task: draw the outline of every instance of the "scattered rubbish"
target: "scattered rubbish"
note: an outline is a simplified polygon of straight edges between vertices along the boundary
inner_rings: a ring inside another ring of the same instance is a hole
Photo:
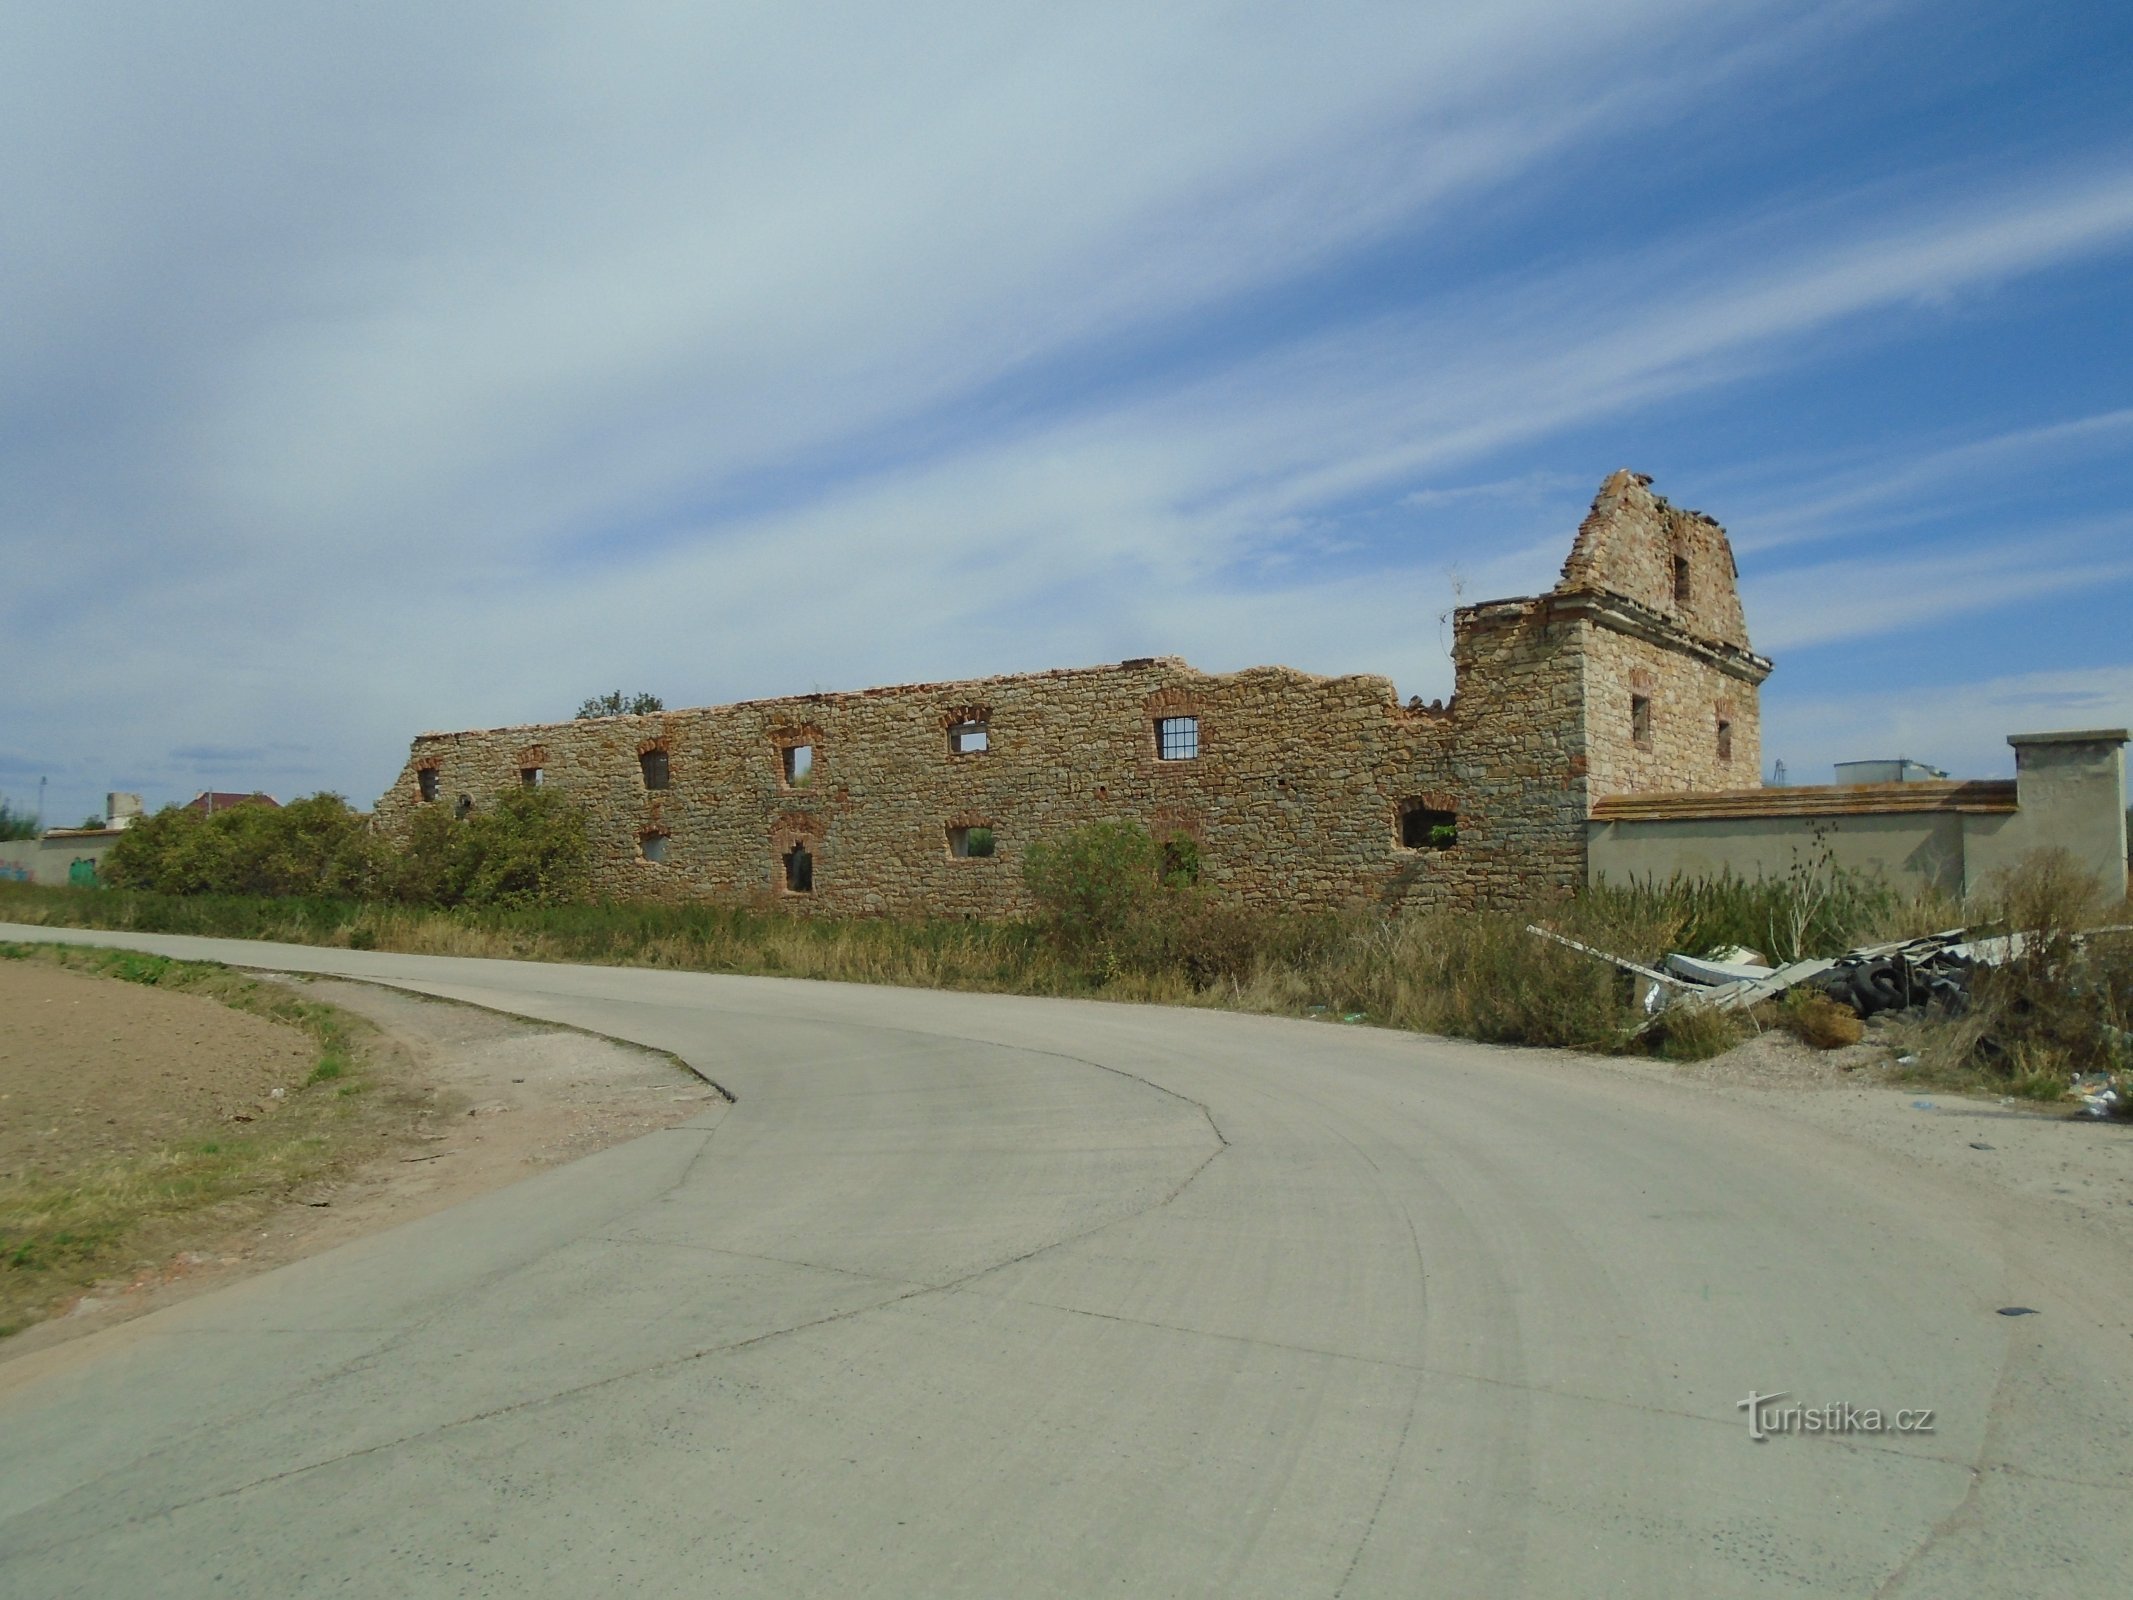
[[[1698,984],[1716,985],[1738,980],[1754,981],[1772,976],[1775,970],[1762,962],[1748,963],[1725,958],[1745,952],[1730,951],[1719,957],[1699,958],[1677,953],[1668,955],[1663,964],[1666,970]]]
[[[1363,1012],[1344,1013],[1341,1019],[1344,1023],[1354,1023],[1361,1022],[1367,1019],[1367,1013]]]
[[[2079,1114],[2091,1118],[2104,1119],[2126,1114],[2126,1104],[2115,1087],[2105,1087],[2094,1092],[2078,1093],[2083,1108]]]
[[[2016,1317],[2041,1314],[2034,1308],[2023,1306],[1998,1307],[1998,1314],[2004,1317]]]
[[[1913,1109],[1925,1111],[1937,1110],[1935,1103],[1929,1100],[1915,1100],[1911,1103]]]
[[[2037,935],[2018,932],[1969,940],[1967,927],[1852,950],[1839,957],[1799,960],[1773,969],[1758,952],[1738,946],[1699,956],[1674,951],[1655,968],[1539,926],[1529,924],[1525,931],[1608,963],[1639,980],[1637,999],[1645,1018],[1631,1033],[1646,1033],[1673,1008],[1743,1009],[1808,984],[1873,1027],[1895,1013],[1924,1007],[1949,1018],[1969,1011],[1975,970],[2017,958]],[[2072,1090],[2082,1103],[2080,1115],[2097,1119],[2133,1116],[2133,1085],[2105,1074],[2093,1082],[2076,1081]],[[2132,933],[2133,927],[2111,927],[2073,935],[2076,944],[2098,935]],[[2133,1042],[2113,1028],[2105,1036],[2120,1053],[2133,1053]],[[1919,1065],[1915,1052],[1897,1057],[1900,1068]],[[1935,1109],[1922,1100],[1914,1108]]]
[[[283,1087],[275,1087],[270,1090],[270,1096],[272,1099],[279,1100],[284,1098],[286,1092]]]
[[[410,1163],[426,1162],[440,1159],[452,1153],[451,1151],[440,1151],[427,1154],[402,1158],[403,1162]]]
[[[1975,1150],[1986,1151],[1993,1150],[1995,1147],[1988,1143],[1972,1141],[1969,1147]]]

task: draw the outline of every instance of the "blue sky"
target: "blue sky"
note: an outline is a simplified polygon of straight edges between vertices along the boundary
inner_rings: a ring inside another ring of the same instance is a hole
[[[1765,690],[1766,754],[1809,782],[1846,758],[1904,753],[1970,775],[2007,773],[2006,732],[2133,723],[2133,26],[2122,6],[1914,3],[1347,5],[524,5],[272,7],[10,4],[0,27],[0,792],[73,822],[117,787],[167,802],[209,787],[377,796],[417,731],[559,719],[590,692],[651,688],[675,705],[1179,653],[1211,671],[1264,663],[1390,674],[1402,695],[1448,693],[1447,607],[1548,586],[1600,478],[1629,465],[1732,531],[1753,639],[1779,666]]]

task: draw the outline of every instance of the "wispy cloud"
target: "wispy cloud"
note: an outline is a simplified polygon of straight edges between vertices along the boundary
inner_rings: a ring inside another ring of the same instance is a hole
[[[1906,756],[1928,762],[1961,777],[2011,776],[2014,770],[2008,734],[2068,729],[2133,727],[2133,664],[1950,681],[1935,679],[1876,687],[1851,694],[1788,698],[1771,702],[1765,721],[1765,754],[1781,758],[1794,751],[1789,774],[1793,782],[1829,782],[1828,761]]]
[[[1809,478],[1810,493],[1743,508],[1733,538],[1738,550],[1757,551],[1921,523],[1954,507],[1993,503],[2027,493],[2035,473],[2101,456],[2124,457],[2133,447],[2133,408],[2120,408],[2045,425],[2012,430],[1936,449],[1911,452],[1833,474],[1824,468]]]
[[[0,206],[23,223],[0,263],[0,469],[8,478],[0,669],[18,742],[175,783],[215,760],[372,792],[414,729],[555,716],[602,684],[658,687],[673,702],[1184,651],[1215,668],[1264,661],[1388,673],[1409,693],[1449,687],[1436,618],[1451,601],[1545,585],[1600,474],[1646,459],[1634,418],[1961,325],[2040,274],[2125,248],[2133,217],[2124,151],[2060,147],[2018,169],[1992,152],[1892,179],[1745,184],[1693,202],[1646,178],[1636,227],[1613,227],[1604,199],[1755,103],[1843,73],[1850,41],[1912,15],[1904,4],[1704,7],[1686,0],[1247,12],[1212,6],[854,8],[820,28],[779,7],[686,16],[667,7],[260,15],[209,1],[151,20],[66,12],[7,22],[21,69],[0,101]],[[1922,516],[1933,483],[2121,447],[2129,413],[2107,410],[1888,462],[1872,458],[1809,501],[1765,495],[1744,549]],[[1817,601],[1817,573],[1751,572],[1761,636],[1796,645],[1955,615],[1975,592],[2035,596],[2117,574],[2108,524],[2056,518],[2063,544],[2032,568],[1978,557],[1891,607]],[[287,728],[314,730],[321,757],[272,747]]]

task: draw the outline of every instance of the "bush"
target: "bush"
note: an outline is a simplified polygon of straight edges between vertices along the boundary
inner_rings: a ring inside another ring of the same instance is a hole
[[[1973,1026],[1966,1031],[1972,1063],[2013,1084],[2018,1092],[2042,1093],[2048,1084],[2063,1090],[2073,1074],[2126,1066],[2126,1030],[2133,1021],[2133,941],[2122,935],[2079,937],[2103,917],[2105,895],[2093,877],[2064,850],[2033,852],[1992,880],[1987,909],[2024,940],[2018,953],[1998,965],[1978,968],[1972,980]]]
[[[544,787],[507,789],[497,801],[455,822],[435,807],[420,813],[410,858],[423,904],[511,907],[560,904],[577,898],[585,886],[590,846],[587,817],[583,809],[556,791]]]
[[[1082,953],[1117,945],[1133,925],[1144,921],[1159,890],[1160,853],[1147,831],[1135,822],[1099,822],[1072,829],[1056,839],[1036,841],[1024,855],[1023,878],[1039,907],[1041,927],[1062,947]]]
[[[243,804],[212,815],[171,806],[135,822],[115,844],[101,867],[102,878],[113,886],[174,895],[206,894],[269,897],[357,897],[377,891],[386,856],[364,817],[337,795],[322,792],[281,807]]]
[[[36,838],[39,833],[38,821],[33,814],[15,809],[4,796],[0,796],[0,841],[22,840]]]
[[[429,906],[521,906],[558,904],[582,893],[590,848],[584,811],[552,789],[511,789],[494,803],[458,820],[437,806],[418,812],[403,848],[396,850],[338,795],[316,794],[281,808],[246,804],[212,815],[170,807],[134,824],[105,858],[103,876],[112,887],[168,896],[335,902],[390,900]]]

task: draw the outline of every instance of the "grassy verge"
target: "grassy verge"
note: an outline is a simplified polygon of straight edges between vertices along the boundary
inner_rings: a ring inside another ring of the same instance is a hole
[[[63,946],[0,944],[0,959],[35,960],[96,977],[194,994],[299,1030],[317,1051],[307,1078],[290,1087],[272,1117],[249,1123],[209,1122],[147,1149],[91,1159],[63,1175],[0,1178],[0,1337],[35,1321],[56,1302],[112,1274],[161,1259],[182,1244],[230,1231],[300,1187],[381,1147],[399,1116],[393,1095],[376,1093],[370,1026],[346,1013],[215,965],[181,962],[134,952]]]
[[[1943,900],[1904,897],[1858,881],[1749,883],[1726,880],[1601,889],[1515,913],[1273,915],[1232,908],[1197,892],[1144,895],[1099,932],[1066,936],[1044,924],[797,917],[727,906],[612,902],[538,907],[433,909],[351,902],[0,886],[0,920],[252,938],[401,952],[643,966],[1044,995],[1083,995],[1353,1020],[1490,1041],[1607,1050],[1649,1047],[1684,1060],[1726,1049],[1749,1024],[1710,1018],[1626,1042],[1641,1017],[1629,984],[1613,969],[1524,932],[1536,918],[1603,949],[1648,962],[1669,951],[1748,943],[1778,958],[1939,927],[1959,919]]]

